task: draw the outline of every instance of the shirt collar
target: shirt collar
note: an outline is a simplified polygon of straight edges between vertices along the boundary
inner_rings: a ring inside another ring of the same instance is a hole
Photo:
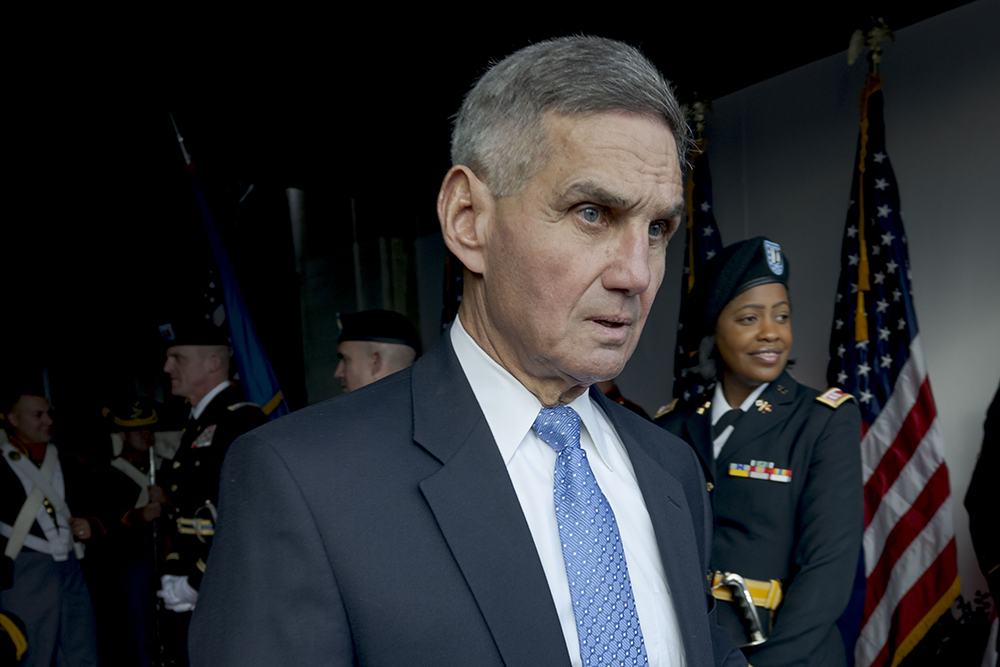
[[[722,386],[722,380],[716,383],[712,401],[711,422],[713,425],[727,412],[731,409],[725,398]],[[769,385],[771,383],[763,383],[752,392],[743,402],[738,409],[747,412],[757,399]]]
[[[504,461],[508,464],[529,431],[543,406],[537,398],[529,391],[510,373],[489,356],[467,332],[457,316],[450,332],[452,345],[486,419]],[[610,468],[610,459],[605,435],[596,414],[597,409],[587,390],[568,405],[580,415],[582,426],[590,436],[603,463]]]
[[[191,419],[198,419],[212,400],[220,393],[230,385],[230,382],[227,380],[220,383],[205,395],[191,411]]]

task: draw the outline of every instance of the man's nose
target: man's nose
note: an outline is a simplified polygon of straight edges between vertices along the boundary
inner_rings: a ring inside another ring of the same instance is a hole
[[[631,226],[622,233],[617,243],[609,246],[608,251],[611,255],[609,265],[603,277],[605,289],[621,291],[630,296],[641,294],[649,287],[652,273],[650,265],[651,259],[648,230],[639,226]]]
[[[345,375],[344,370],[345,363],[342,359],[338,364],[335,370],[334,377],[338,379],[343,379],[344,375]]]

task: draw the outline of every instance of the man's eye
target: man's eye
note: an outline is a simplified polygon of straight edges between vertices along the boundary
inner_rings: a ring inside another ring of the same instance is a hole
[[[589,207],[582,209],[581,216],[587,223],[596,223],[600,221],[601,217],[601,210],[595,207]]]
[[[667,224],[663,222],[655,222],[649,225],[649,235],[651,239],[658,240],[665,237],[668,231]]]

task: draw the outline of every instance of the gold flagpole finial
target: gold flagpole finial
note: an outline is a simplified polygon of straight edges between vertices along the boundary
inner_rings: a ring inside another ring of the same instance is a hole
[[[869,49],[868,58],[870,65],[870,70],[872,74],[878,75],[882,56],[881,42],[887,39],[894,41],[894,32],[888,27],[883,18],[872,17],[870,22],[871,28],[865,33],[860,27],[852,34],[847,53],[848,65],[853,65],[861,53],[866,47]]]
[[[687,119],[693,126],[696,140],[700,142],[704,139],[705,121],[705,116],[706,112],[711,110],[711,102],[708,100],[701,100],[697,99],[697,93],[694,94],[695,101],[690,104],[681,105],[681,109]]]

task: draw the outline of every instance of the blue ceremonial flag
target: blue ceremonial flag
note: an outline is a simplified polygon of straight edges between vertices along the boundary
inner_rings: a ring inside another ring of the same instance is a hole
[[[198,207],[201,219],[212,249],[215,263],[220,275],[223,300],[230,331],[230,338],[244,393],[248,401],[258,404],[269,419],[275,419],[290,412],[271,364],[257,334],[224,245],[218,233],[203,193],[193,172],[193,166],[175,122],[174,127],[183,154],[189,168],[189,183]]]
[[[712,186],[705,141],[698,140],[690,154],[691,167],[686,185],[687,221],[686,246],[681,291],[681,303],[674,363],[674,379],[673,396],[687,401],[706,390],[703,379],[689,370],[698,363],[698,348],[700,341],[697,312],[691,300],[691,293],[707,262],[723,248],[721,236],[715,221],[712,202]]]
[[[900,197],[886,148],[881,76],[869,74],[863,98],[862,117],[847,225],[841,252],[842,265],[830,344],[829,382],[856,396],[864,419],[861,449],[865,501],[863,556],[866,585],[862,625],[855,652],[857,665],[896,665],[909,653],[952,602],[960,591],[947,466],[944,462],[942,440],[924,358],[914,306],[906,235],[900,213]]]

